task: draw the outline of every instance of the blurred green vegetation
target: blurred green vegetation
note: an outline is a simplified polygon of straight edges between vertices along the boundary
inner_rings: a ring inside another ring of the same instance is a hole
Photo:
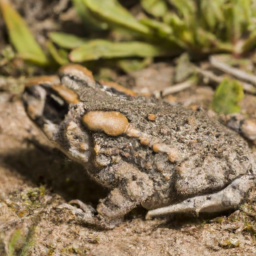
[[[60,65],[67,62],[81,62],[103,58],[149,57],[177,55],[183,51],[187,51],[194,56],[199,58],[203,55],[219,52],[227,52],[240,55],[252,50],[256,44],[256,31],[255,27],[256,1],[242,0],[217,0],[213,1],[203,0],[140,0],[141,10],[139,17],[135,17],[116,0],[72,0],[73,6],[85,27],[89,31],[105,31],[118,34],[118,39],[111,43],[103,38],[80,38],[75,35],[67,34],[60,32],[53,32],[48,35],[50,42],[47,47],[48,51],[45,55],[35,40],[21,17],[6,0],[0,0],[0,8],[7,26],[11,43],[23,59],[31,61],[39,65],[50,65],[50,59],[45,56],[50,55]]]
[[[27,62],[46,67],[59,66],[71,62],[81,63],[90,66],[99,59],[106,59],[106,63],[111,63],[128,73],[142,68],[151,63],[154,57],[169,57],[178,56],[184,52],[188,53],[190,57],[199,60],[209,55],[219,53],[227,53],[240,58],[253,51],[256,45],[256,0],[216,0],[212,1],[206,0],[139,0],[137,6],[139,11],[133,12],[127,9],[117,0],[70,0],[88,35],[87,38],[81,38],[76,35],[66,34],[61,31],[48,33],[46,45],[39,45],[23,19],[7,0],[0,0],[0,9],[8,31],[11,45],[17,52],[7,51],[3,52],[9,59],[16,55]],[[235,89],[239,87],[235,83],[229,87],[232,82],[224,81],[217,90],[213,105],[216,111],[221,112],[239,111],[239,107],[228,107],[229,110],[220,110],[215,106],[223,101],[222,96],[235,95],[231,101],[225,99],[225,102],[237,102],[236,97],[241,98],[240,90]],[[230,89],[228,91],[224,90],[224,85]]]
[[[0,5],[1,11],[7,27],[11,44],[14,46],[22,59],[31,61],[38,65],[48,65],[49,63],[46,56],[34,38],[22,17],[5,1],[0,1]]]
[[[238,82],[239,81],[228,79],[224,79],[217,88],[212,102],[212,107],[215,112],[220,113],[227,114],[240,112],[240,107],[238,103],[244,98],[244,94],[242,85]]]

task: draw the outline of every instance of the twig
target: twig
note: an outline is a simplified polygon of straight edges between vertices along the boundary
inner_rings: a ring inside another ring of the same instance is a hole
[[[178,84],[175,85],[167,88],[162,91],[162,95],[163,97],[173,93],[176,93],[191,87],[194,83],[195,85],[195,81],[191,79],[188,80],[182,83]]]
[[[215,75],[213,72],[207,71],[200,68],[196,67],[196,72],[204,77],[209,79],[211,81],[217,83],[221,83],[223,79],[223,77]]]
[[[201,75],[218,84],[222,82],[225,78],[222,76],[217,76],[213,73],[209,71],[203,70],[200,68],[196,67],[196,69],[197,73]],[[245,82],[239,81],[240,83],[243,87],[244,91],[245,91],[252,94],[256,94],[256,88],[252,85]]]
[[[256,76],[249,74],[243,71],[236,68],[231,67],[224,63],[219,61],[215,58],[213,56],[211,57],[210,58],[210,62],[212,66],[218,69],[235,77],[241,80],[249,82],[256,86]]]
[[[240,83],[243,87],[244,91],[245,91],[252,94],[256,94],[256,87],[255,87],[252,85],[245,82],[238,81],[240,82]]]

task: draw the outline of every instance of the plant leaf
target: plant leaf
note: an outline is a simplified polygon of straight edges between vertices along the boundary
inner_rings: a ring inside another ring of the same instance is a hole
[[[237,1],[232,1],[228,3],[223,6],[223,9],[225,17],[225,25],[227,28],[228,40],[232,41],[233,42],[237,42],[244,32],[246,32],[247,26],[246,27],[247,22],[247,18],[248,12],[244,9],[247,6],[241,3],[245,0],[235,0]]]
[[[208,25],[211,29],[215,29],[214,28],[218,22],[224,22],[225,20],[222,10],[222,5],[224,4],[224,0],[217,0],[213,1],[205,0],[201,0],[200,2],[200,6],[201,12]]]
[[[184,52],[178,59],[177,64],[175,71],[175,74],[174,79],[175,83],[180,83],[184,81],[190,76],[194,73],[195,68],[194,67],[190,61],[190,59],[188,53]]]
[[[82,0],[72,0],[73,5],[77,13],[81,20],[84,24],[85,25],[87,30],[92,31],[97,31],[109,29],[107,24],[103,22],[99,22],[98,20],[94,18],[87,6],[84,4]]]
[[[122,70],[128,73],[140,70],[147,66],[148,65],[152,62],[152,58],[150,57],[148,57],[141,60],[137,59],[126,59],[118,61],[118,64]]]
[[[202,29],[203,28],[198,28],[197,31],[197,41],[199,45],[200,48],[201,46],[201,52],[205,52],[218,51],[232,52],[234,49],[233,45],[229,43],[224,43],[218,40],[218,39],[214,34]]]
[[[188,15],[193,14],[194,14],[196,10],[196,6],[194,2],[195,1],[187,0],[169,0],[170,3],[176,7],[179,13],[185,17]]]
[[[70,34],[59,32],[49,32],[48,35],[52,42],[56,43],[59,46],[68,49],[73,49],[80,46],[88,41],[88,40]]]
[[[168,12],[165,16],[164,18],[164,22],[166,23],[172,28],[173,32],[174,35],[177,40],[178,44],[179,45],[184,48],[187,48],[187,44],[192,45],[194,40],[192,31],[190,31],[187,27],[185,23],[176,13],[172,12]]]
[[[25,22],[22,18],[12,7],[7,1],[0,0],[0,6],[5,22],[7,26],[10,39],[11,42],[22,58],[43,66],[48,64],[48,61],[43,51],[38,44],[27,26]]]
[[[176,36],[173,33],[171,26],[170,26],[165,23],[152,19],[146,18],[144,18],[140,20],[140,24],[141,23],[147,26],[151,29],[151,34],[153,39],[158,40],[158,41],[160,45],[168,44],[168,48],[169,46],[171,50],[175,48],[178,53],[184,45],[182,41]]]
[[[150,30],[145,26],[139,23],[131,13],[127,10],[116,0],[82,0],[84,3],[90,10],[95,16],[113,25],[117,25],[132,30],[132,31],[146,35],[150,35]]]
[[[166,13],[168,9],[168,7],[166,1],[162,0],[141,0],[141,4],[144,10],[145,10],[150,14],[151,14],[156,17],[163,17]]]
[[[157,31],[159,35],[166,36],[168,36],[172,34],[172,28],[168,25],[159,21],[152,19],[146,18],[144,18],[140,20],[140,24],[141,23],[147,26],[152,29],[156,30]]]
[[[248,38],[244,41],[241,51],[243,53],[245,53],[253,49],[254,47],[255,49],[256,43],[256,30],[255,30],[251,32]]]
[[[55,47],[51,41],[48,41],[46,45],[54,60],[60,65],[64,65],[68,63],[69,61],[69,60],[61,55],[61,54]]]
[[[93,40],[75,49],[70,53],[69,57],[71,61],[76,62],[80,62],[92,60],[96,60],[100,58],[106,58],[129,57],[133,56],[142,57],[169,56],[175,53],[169,49],[165,49],[160,46],[156,46],[148,43],[138,42],[132,41],[134,42],[114,42],[103,40]]]
[[[238,103],[244,98],[244,94],[242,85],[236,80],[226,79],[221,82],[221,83],[217,88],[215,92],[212,104],[213,110],[218,113],[228,114],[240,112],[240,107]]]

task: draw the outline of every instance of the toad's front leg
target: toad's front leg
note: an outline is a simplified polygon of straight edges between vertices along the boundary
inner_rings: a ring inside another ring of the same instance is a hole
[[[65,207],[75,211],[79,222],[102,228],[106,228],[110,229],[115,227],[120,221],[126,213],[127,213],[146,200],[150,196],[153,194],[153,183],[146,174],[142,172],[131,164],[124,162],[118,163],[101,171],[98,175],[99,182],[106,186],[115,187],[106,198],[101,200],[97,207],[97,212],[88,206],[79,201],[71,201],[71,203],[75,203],[79,205],[81,209],[72,209],[70,205]],[[81,208],[84,212],[82,215]]]

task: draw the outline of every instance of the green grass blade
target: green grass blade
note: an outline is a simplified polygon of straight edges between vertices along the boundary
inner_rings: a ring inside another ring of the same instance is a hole
[[[68,49],[73,49],[80,46],[88,41],[88,40],[70,34],[59,32],[52,32],[48,34],[48,35],[52,42],[53,42],[59,46]]]
[[[196,8],[195,1],[187,0],[169,0],[169,2],[177,8],[178,13],[184,17],[186,20],[187,18],[187,17],[196,13]]]
[[[147,26],[153,30],[152,33],[154,33],[154,30],[157,31],[160,36],[168,37],[168,36],[172,35],[172,28],[168,25],[162,22],[152,19],[146,18],[144,18],[140,20],[140,24],[141,23]]]
[[[203,17],[207,23],[208,26],[213,30],[219,22],[224,22],[225,20],[222,10],[222,7],[224,3],[223,0],[217,0],[213,1],[205,0],[201,0],[200,5],[200,10]]]
[[[31,33],[25,22],[22,18],[12,7],[8,2],[4,0],[0,0],[0,8],[7,26],[8,31],[11,43],[15,48],[23,59],[28,60],[39,65],[47,65],[48,61],[43,51],[40,47]]]
[[[243,45],[242,48],[241,52],[244,53],[248,52],[256,47],[256,30],[255,30],[251,32],[249,37],[245,40]]]
[[[89,9],[88,8],[84,3],[83,0],[72,0],[73,5],[79,17],[83,23],[86,27],[87,30],[92,31],[99,31],[108,29],[108,25],[105,23],[100,22],[92,16]]]
[[[102,20],[103,20],[112,25],[120,26],[126,28],[135,32],[140,33],[146,35],[150,35],[150,30],[145,26],[139,23],[131,13],[127,10],[116,0],[83,0],[84,3],[90,10],[94,15]]]
[[[248,12],[243,9],[247,7],[240,4],[239,0],[234,0],[223,6],[223,9],[225,17],[225,25],[227,28],[227,33],[228,37],[227,39],[232,42],[235,43],[240,39],[244,32],[246,32],[247,26],[247,19],[246,15],[248,15]]]
[[[194,41],[194,36],[191,30],[189,30],[185,23],[176,13],[172,12],[168,12],[165,16],[164,18],[164,22],[168,24],[171,28],[173,32],[173,37],[177,40],[177,44],[183,48],[186,49],[188,44],[191,45],[193,45]]]
[[[147,26],[151,29],[152,37],[155,41],[157,39],[160,45],[161,43],[162,47],[164,44],[169,46],[173,51],[175,47],[177,50],[177,52],[182,49],[184,45],[180,39],[180,38],[175,35],[174,34],[172,29],[171,26],[170,26],[165,23],[156,20],[154,19],[144,18],[140,20],[141,23]]]
[[[69,61],[68,59],[62,56],[61,55],[60,53],[55,47],[51,41],[48,41],[46,45],[54,60],[60,65],[64,65],[68,63]]]
[[[251,1],[245,0],[238,0],[238,5],[240,8],[243,14],[244,18],[245,21],[249,23],[252,16],[252,12],[251,7],[252,4]]]
[[[118,61],[118,65],[121,69],[127,73],[128,73],[140,70],[147,66],[148,65],[152,63],[152,58],[150,57],[146,57],[148,58],[140,59],[125,59]]]
[[[108,59],[110,58],[131,57],[133,56],[142,57],[169,56],[174,53],[169,49],[163,49],[163,47],[157,46],[151,44],[139,42],[119,42],[117,43],[109,41],[103,40],[93,40],[88,43],[83,45],[72,51],[69,56],[70,60],[74,62],[80,62],[92,60],[96,60],[100,58],[104,58]]]
[[[156,17],[162,17],[167,13],[168,7],[166,1],[162,0],[140,0],[141,4],[144,10],[150,14]]]

